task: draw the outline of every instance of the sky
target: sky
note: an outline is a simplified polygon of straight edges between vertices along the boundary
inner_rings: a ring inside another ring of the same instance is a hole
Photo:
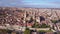
[[[60,0],[0,0],[0,6],[5,7],[25,7],[38,8],[60,8]]]

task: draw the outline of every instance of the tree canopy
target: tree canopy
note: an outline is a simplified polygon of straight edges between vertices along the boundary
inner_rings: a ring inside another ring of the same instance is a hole
[[[26,30],[25,29],[24,34],[30,34],[30,31],[27,27]]]
[[[51,26],[44,24],[40,25],[40,28],[49,28]]]

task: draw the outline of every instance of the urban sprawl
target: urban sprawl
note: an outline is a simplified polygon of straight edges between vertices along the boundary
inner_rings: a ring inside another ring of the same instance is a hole
[[[12,7],[14,8],[10,7],[0,7],[0,29],[2,29],[7,30],[5,29],[10,30],[14,32],[18,32],[17,31],[21,33],[19,34],[59,34],[60,30],[60,9],[55,8],[57,9],[53,8],[18,8]],[[44,33],[41,33],[42,32]]]

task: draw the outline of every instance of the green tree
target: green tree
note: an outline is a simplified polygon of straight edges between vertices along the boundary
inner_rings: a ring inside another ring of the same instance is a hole
[[[37,32],[53,32],[50,30],[40,30]]]
[[[43,24],[39,26],[41,27],[39,28],[47,28],[51,26],[44,24]]]
[[[24,34],[30,34],[30,31],[27,27],[26,30],[25,29]]]
[[[32,28],[39,28],[40,27],[38,23],[37,22],[33,24],[35,25],[32,26]]]
[[[55,24],[59,21],[56,20],[52,20],[50,21]]]

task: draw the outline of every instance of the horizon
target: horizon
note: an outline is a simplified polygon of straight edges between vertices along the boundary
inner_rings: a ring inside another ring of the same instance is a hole
[[[35,0],[0,0],[0,7],[14,7],[27,8],[60,8],[60,0],[37,0],[39,1]]]

